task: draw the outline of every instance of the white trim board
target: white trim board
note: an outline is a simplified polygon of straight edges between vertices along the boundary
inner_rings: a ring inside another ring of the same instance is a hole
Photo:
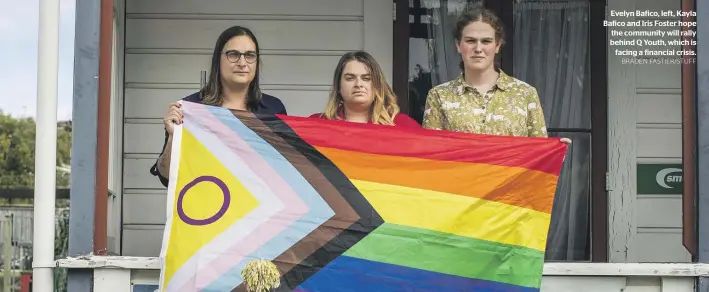
[[[543,276],[650,276],[663,277],[667,276],[672,277],[704,277],[709,276],[709,264],[689,263],[544,263]],[[156,257],[134,257],[112,256],[83,256],[81,257],[69,257],[55,261],[57,267],[81,269],[93,269],[108,268],[142,270],[160,270],[160,258]]]

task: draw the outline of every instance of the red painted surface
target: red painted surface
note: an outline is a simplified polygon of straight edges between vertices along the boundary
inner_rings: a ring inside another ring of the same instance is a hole
[[[20,292],[31,292],[32,290],[31,284],[32,282],[32,274],[30,273],[22,273],[20,277]]]

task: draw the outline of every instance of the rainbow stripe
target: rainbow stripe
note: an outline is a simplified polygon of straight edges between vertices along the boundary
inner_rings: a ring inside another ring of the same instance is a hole
[[[185,124],[177,128],[173,143],[168,205],[168,216],[163,245],[164,268],[161,273],[161,291],[246,291],[239,273],[248,261],[255,259],[271,259],[282,272],[280,291],[539,291],[551,210],[558,177],[567,146],[555,139],[501,137],[426,130],[419,130],[284,116],[258,115],[184,102]],[[222,216],[213,222],[205,220],[222,212]]]

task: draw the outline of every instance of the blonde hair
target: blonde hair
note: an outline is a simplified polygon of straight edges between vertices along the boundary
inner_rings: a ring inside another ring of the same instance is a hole
[[[374,97],[370,110],[370,116],[371,122],[375,124],[394,125],[393,119],[399,113],[400,109],[397,104],[397,98],[390,87],[385,78],[380,66],[371,55],[363,51],[354,51],[346,54],[342,56],[335,70],[329,100],[323,113],[323,118],[334,120],[338,118],[338,113],[341,106],[344,106],[344,100],[340,92],[340,84],[345,65],[352,61],[358,61],[364,64],[368,69],[372,79],[372,94]]]

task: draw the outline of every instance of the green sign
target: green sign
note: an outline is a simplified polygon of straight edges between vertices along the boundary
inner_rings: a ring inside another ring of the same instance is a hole
[[[683,190],[683,181],[682,164],[638,164],[637,169],[637,194],[682,194]]]

